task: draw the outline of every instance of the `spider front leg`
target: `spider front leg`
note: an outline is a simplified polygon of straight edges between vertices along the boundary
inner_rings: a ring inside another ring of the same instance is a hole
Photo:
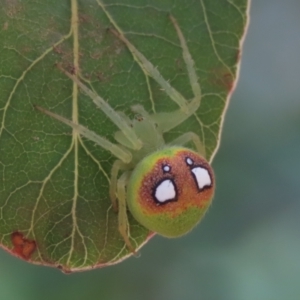
[[[180,28],[176,19],[170,14],[170,19],[176,31],[182,49],[182,53],[184,61],[185,62],[192,90],[193,90],[194,96],[193,100],[189,102],[174,88],[170,84],[167,80],[165,80],[158,70],[124,35],[118,27],[117,30],[112,29],[111,32],[124,42],[128,48],[136,62],[138,63],[145,74],[153,78],[161,87],[164,91],[171,99],[173,101],[179,105],[181,113],[185,115],[185,119],[189,117],[193,113],[197,110],[200,104],[201,96],[201,90],[200,86],[198,82],[198,78],[194,66],[194,62],[188,48],[187,43],[183,34]],[[173,127],[179,125],[176,123]]]
[[[200,106],[201,96],[201,89],[200,85],[198,81],[198,77],[195,70],[194,66],[194,62],[188,48],[187,43],[181,30],[176,19],[171,15],[170,14],[170,19],[177,33],[183,53],[183,58],[185,62],[187,69],[190,82],[195,98],[192,100],[199,103]]]
[[[193,59],[190,53],[184,36],[176,19],[171,14],[169,17],[176,31],[180,44],[182,50],[182,54],[186,67],[190,83],[194,96],[192,100],[188,101],[174,88],[170,84],[167,80],[165,80],[158,70],[124,35],[119,29],[115,30],[111,30],[117,37],[125,43],[134,58],[146,75],[152,77],[161,87],[171,100],[178,104],[180,108],[176,111],[172,112],[162,112],[151,115],[152,120],[157,124],[161,132],[167,132],[180,124],[197,111],[200,105],[201,99],[201,89],[196,72]]]
[[[206,153],[205,148],[200,139],[198,135],[193,132],[187,132],[178,137],[168,144],[169,146],[173,146],[184,145],[188,143],[189,142],[193,142],[197,150],[197,152],[205,158],[206,157]]]
[[[181,45],[183,58],[186,65],[191,87],[193,91],[194,97],[189,103],[185,100],[187,104],[187,113],[183,112],[182,110],[178,110],[173,112],[165,112],[154,114],[151,118],[159,125],[161,132],[167,132],[180,124],[196,112],[200,105],[201,99],[201,89],[196,72],[194,65],[194,62],[188,48],[187,43],[181,30],[176,19],[170,14],[170,19],[176,31]],[[169,95],[172,100],[176,102],[174,97],[176,96],[172,91]]]

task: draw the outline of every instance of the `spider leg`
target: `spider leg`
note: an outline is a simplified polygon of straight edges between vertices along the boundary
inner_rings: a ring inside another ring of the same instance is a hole
[[[169,96],[172,100],[180,106],[181,110],[187,114],[191,113],[190,112],[190,108],[188,107],[188,103],[184,97],[166,81],[160,73],[146,57],[132,44],[129,41],[117,27],[118,31],[111,29],[112,33],[124,42],[143,71],[154,79],[162,88]],[[180,28],[176,19],[170,14],[170,19],[177,33],[180,43],[182,50],[184,60],[187,68],[188,74],[193,92],[195,97],[192,101],[199,102],[200,105],[201,95],[201,90],[197,75],[194,66],[194,62],[188,48],[187,43],[183,34]]]
[[[138,63],[140,67],[144,72],[146,74],[153,78],[162,88],[165,92],[174,102],[178,104],[182,111],[187,114],[189,113],[189,108],[188,108],[186,99],[175,89],[171,86],[169,82],[163,78],[163,77],[160,73],[146,57],[132,44],[127,39],[121,32],[111,29],[111,32],[126,44],[136,62]]]
[[[91,98],[95,104],[97,106],[107,115],[116,126],[120,129],[130,142],[130,148],[135,150],[139,150],[142,146],[142,142],[138,138],[133,130],[128,123],[126,119],[122,118],[122,115],[117,112],[101,97],[89,88],[78,79],[77,76],[71,74],[58,65],[58,68],[67,76],[72,80]]]
[[[125,188],[130,175],[130,172],[124,172],[119,179],[117,183],[117,193],[119,205],[118,220],[119,231],[122,236],[124,240],[126,245],[131,252],[136,253],[135,249],[130,241],[129,236],[129,229],[127,213],[126,196],[126,190]]]
[[[193,100],[187,104],[188,113],[183,113],[181,109],[173,112],[165,113],[157,113],[152,116],[153,120],[157,123],[160,128],[162,132],[166,132],[179,125],[197,111],[200,105],[201,99],[201,89],[196,72],[194,65],[195,65],[191,55],[188,48],[187,43],[181,30],[176,19],[170,14],[170,19],[177,33],[180,43],[182,50],[183,58],[187,69],[190,82],[192,90],[193,90],[194,96]],[[172,95],[169,96],[172,98]]]
[[[132,111],[139,114],[143,117],[147,119],[151,118],[150,117],[149,113],[146,111],[142,105],[136,104],[138,105],[133,105],[131,108]]]
[[[205,148],[200,139],[198,135],[193,132],[188,132],[181,135],[168,144],[168,146],[184,145],[189,142],[193,142],[196,148],[198,153],[202,155],[204,157],[206,157],[206,153]]]
[[[120,170],[126,170],[127,168],[125,163],[120,160],[116,160],[113,165],[111,171],[111,181],[110,185],[109,192],[110,197],[114,211],[118,212],[117,195],[117,188],[118,178],[118,174]]]
[[[173,101],[179,105],[180,109],[176,111],[167,113],[159,113],[151,115],[152,120],[156,123],[162,132],[166,132],[179,125],[197,111],[200,105],[201,97],[201,89],[194,65],[194,62],[188,48],[187,43],[176,19],[170,14],[170,19],[176,31],[180,44],[184,61],[185,62],[194,98],[189,102],[175,89],[165,80],[159,72],[145,56],[132,44],[127,39],[120,31],[119,29],[115,30],[111,30],[116,36],[124,42],[143,71],[150,76],[157,82]]]
[[[102,8],[108,18],[115,28],[116,29],[111,29],[111,32],[122,41],[126,44],[134,59],[139,65],[142,70],[143,70],[144,74],[148,75],[154,79],[162,88],[166,93],[174,102],[178,104],[182,111],[187,114],[189,113],[189,108],[188,108],[186,99],[175,89],[171,86],[169,82],[163,78],[163,77],[160,73],[146,57],[132,44],[130,42],[124,35],[122,31],[113,18],[110,14],[106,11],[105,6],[100,0],[97,0],[98,3]],[[184,41],[182,33],[181,35]]]
[[[129,163],[131,161],[132,157],[131,153],[127,150],[120,147],[119,145],[111,143],[111,142],[99,135],[83,126],[79,124],[77,124],[61,116],[53,113],[41,107],[37,106],[35,106],[36,109],[52,117],[69,126],[79,133],[79,134],[83,136],[89,140],[93,141],[104,149],[111,152],[112,154],[123,162],[125,163]]]
[[[162,133],[167,132],[174,128],[183,122],[196,112],[199,107],[200,103],[193,100],[188,104],[189,112],[188,114],[183,113],[180,109],[175,111],[169,112],[164,112],[153,114],[152,113],[151,118],[158,126],[158,127]]]
[[[195,97],[192,101],[200,102],[199,103],[200,106],[201,94],[201,89],[200,85],[198,81],[198,77],[196,73],[194,65],[195,65],[191,55],[188,48],[187,43],[181,30],[176,19],[171,15],[170,14],[170,19],[174,26],[178,36],[183,53],[183,58],[185,62],[191,86],[192,89]]]

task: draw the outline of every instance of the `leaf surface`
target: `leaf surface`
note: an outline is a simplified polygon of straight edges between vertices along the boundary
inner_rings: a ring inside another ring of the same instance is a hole
[[[127,249],[118,231],[117,214],[113,211],[108,194],[111,167],[116,158],[93,143],[73,134],[69,127],[35,110],[32,105],[38,105],[83,125],[114,142],[113,136],[117,129],[101,110],[96,108],[90,99],[79,91],[78,87],[57,68],[57,63],[70,72],[80,72],[86,84],[104,98],[115,110],[120,111],[132,118],[131,105],[141,104],[150,113],[176,110],[178,106],[168,98],[157,82],[147,76],[136,62],[128,49],[111,31],[117,25],[127,38],[187,100],[193,97],[177,34],[169,18],[169,13],[175,17],[183,33],[194,61],[202,92],[201,104],[196,114],[165,135],[166,142],[185,132],[192,131],[198,133],[205,147],[207,156],[211,160],[218,147],[221,128],[229,97],[235,85],[241,49],[241,42],[246,28],[248,4],[246,0],[216,1],[200,0],[196,1],[124,0],[48,1],[44,2],[28,1],[1,1],[0,20],[0,235],[1,245],[10,252],[34,263],[55,266],[69,272],[114,264],[131,255]],[[129,215],[131,239],[134,245],[138,248],[150,238],[149,231],[140,225]]]

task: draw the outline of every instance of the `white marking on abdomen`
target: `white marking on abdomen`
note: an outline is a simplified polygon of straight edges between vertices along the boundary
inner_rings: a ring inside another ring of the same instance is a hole
[[[154,196],[158,202],[163,203],[167,201],[173,200],[176,196],[176,192],[174,184],[170,179],[165,179],[167,180],[162,181],[156,188]]]
[[[196,181],[199,189],[201,190],[202,189],[206,186],[210,186],[212,183],[210,175],[207,169],[199,167],[196,167],[191,170],[192,172],[195,176]]]
[[[187,157],[186,159],[186,163],[191,166],[192,164],[193,166],[193,160],[191,158]]]
[[[165,165],[164,167],[163,165],[163,171],[166,172],[170,172],[171,168],[169,165]]]

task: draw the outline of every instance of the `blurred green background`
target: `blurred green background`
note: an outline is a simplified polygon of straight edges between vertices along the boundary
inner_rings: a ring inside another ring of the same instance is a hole
[[[253,0],[251,10],[251,23],[244,47],[240,77],[238,86],[231,100],[224,127],[222,143],[213,163],[217,179],[217,190],[213,205],[203,222],[190,234],[180,239],[170,240],[156,236],[141,252],[141,257],[129,259],[113,267],[69,275],[62,274],[59,270],[31,265],[0,251],[0,299],[8,300],[65,299],[112,299],[175,300],[179,299],[198,300],[254,300],[300,300],[300,108],[300,0]]]

